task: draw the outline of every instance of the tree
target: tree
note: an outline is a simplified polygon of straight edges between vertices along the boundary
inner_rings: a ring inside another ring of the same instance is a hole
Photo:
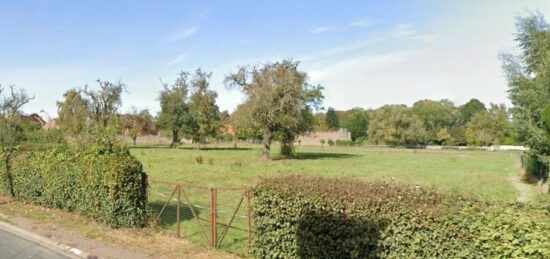
[[[260,67],[242,67],[236,72],[226,77],[226,83],[228,87],[239,88],[246,97],[245,103],[239,107],[240,113],[244,115],[253,126],[263,130],[263,145],[262,156],[267,159],[269,155],[273,138],[278,134],[280,138],[282,147],[281,152],[284,156],[292,156],[292,143],[296,136],[312,129],[314,120],[311,110],[318,108],[323,98],[321,86],[314,86],[309,83],[307,73],[298,70],[299,63],[287,59],[280,62],[266,64]]]
[[[218,106],[216,104],[217,93],[215,91],[209,90],[209,81],[212,74],[204,72],[200,69],[197,69],[191,83],[193,93],[191,94],[189,107],[192,119],[192,125],[189,130],[189,133],[194,143],[204,143],[208,137],[215,138],[219,131],[221,126],[220,119],[220,114]]]
[[[172,132],[172,140],[171,147],[176,147],[180,140],[180,133],[186,124],[190,123],[192,118],[189,109],[188,101],[189,77],[189,73],[181,71],[173,85],[163,84],[163,89],[160,94],[159,98],[161,109],[158,118],[158,124],[160,128],[167,129]]]
[[[454,126],[455,118],[455,111],[456,109],[454,105],[451,101],[445,99],[438,101],[428,100],[424,100],[418,101],[413,105],[412,110],[415,115],[422,121],[425,127],[427,135],[427,141],[432,143],[435,142],[440,142],[438,139],[437,134],[441,129],[445,128],[449,128]]]
[[[520,141],[531,149],[527,153],[533,158],[539,160],[539,157],[546,157],[550,156],[550,140],[546,136],[547,133],[544,127],[545,109],[549,104],[550,96],[550,55],[550,26],[541,14],[532,14],[526,17],[518,18],[516,25],[516,40],[521,51],[519,55],[506,54],[502,54],[503,68],[507,76],[509,88],[508,93],[513,106],[511,110],[513,117],[516,132]]]
[[[338,130],[340,126],[338,118],[335,111],[332,107],[329,107],[325,116],[325,122],[328,128],[332,130]]]
[[[451,135],[448,131],[447,128],[443,128],[439,130],[436,135],[437,139],[437,141],[443,145],[446,145],[451,139]]]
[[[99,85],[99,90],[93,90],[86,84],[83,89],[80,90],[85,97],[90,111],[91,118],[97,128],[98,127],[107,128],[112,122],[117,120],[119,108],[122,104],[121,96],[125,89],[125,85],[120,82],[114,83],[107,81],[96,80]]]
[[[467,125],[467,143],[470,145],[499,145],[505,141],[510,135],[510,125],[508,113],[506,108],[503,104],[499,105],[494,104],[490,104],[490,109],[487,111],[481,111],[475,114]]]
[[[482,102],[477,99],[470,99],[468,102],[458,108],[459,117],[460,123],[464,125],[468,123],[474,115],[481,111],[486,111],[486,107],[485,106]]]
[[[425,133],[424,126],[421,120],[405,105],[386,105],[372,112],[368,128],[368,135],[371,142],[390,145],[396,145],[419,144],[424,143],[425,139]]]
[[[133,144],[135,147],[137,144],[137,138],[142,135],[147,134],[155,130],[154,125],[153,118],[147,109],[139,111],[135,108],[132,108],[129,113],[123,116],[123,128],[126,134],[132,138]]]
[[[60,127],[67,133],[73,135],[77,135],[83,133],[87,128],[87,120],[89,116],[88,104],[87,100],[83,98],[79,91],[75,89],[71,89],[63,94],[64,101],[60,102],[57,102],[58,112],[59,119],[58,120]]]
[[[16,89],[14,85],[9,85],[9,91],[7,95],[3,93],[7,90],[0,85],[0,96],[2,97],[0,105],[0,118],[13,119],[21,114],[21,108],[32,100],[35,98],[30,96],[29,96],[24,89]]]
[[[368,124],[368,120],[367,116],[363,110],[361,109],[355,109],[350,117],[344,122],[344,126],[350,133],[352,141],[354,141],[359,138],[362,137],[366,137],[367,135]]]

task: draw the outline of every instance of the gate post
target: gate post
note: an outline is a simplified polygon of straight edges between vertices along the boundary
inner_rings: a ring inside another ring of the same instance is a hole
[[[178,191],[177,206],[176,204],[177,214],[177,237],[180,238],[180,211],[181,191],[181,187],[179,184],[177,187]]]
[[[211,195],[211,241],[211,246],[213,247],[217,247],[217,190],[216,188],[212,188],[210,189]]]

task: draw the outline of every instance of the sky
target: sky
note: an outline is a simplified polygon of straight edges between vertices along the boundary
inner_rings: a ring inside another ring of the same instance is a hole
[[[356,107],[373,108],[396,103],[411,105],[421,99],[449,99],[459,105],[475,97],[486,103],[509,103],[506,92],[507,86],[499,58],[501,52],[517,52],[514,36],[516,17],[539,11],[550,20],[550,1],[525,0],[521,1],[302,1],[239,1],[28,1],[0,1],[0,84],[23,88],[36,98],[23,109],[28,113],[44,110],[54,118],[57,114],[56,103],[67,89],[86,85],[97,86],[96,80],[122,81],[126,86],[121,113],[133,107],[158,112],[160,108],[157,98],[164,82],[172,83],[180,71],[193,71],[199,67],[213,73],[211,87],[219,93],[218,104],[221,110],[233,111],[243,100],[242,93],[224,87],[223,78],[243,65],[257,65],[289,58],[300,62],[300,69],[308,73],[311,82],[325,87],[325,106],[341,110]]]

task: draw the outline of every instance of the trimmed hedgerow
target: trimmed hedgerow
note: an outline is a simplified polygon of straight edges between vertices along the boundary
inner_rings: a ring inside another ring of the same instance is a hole
[[[63,145],[46,149],[34,149],[30,151],[21,151],[12,155],[9,161],[9,167],[4,166],[6,161],[0,162],[0,176],[2,183],[0,189],[2,193],[9,195],[7,186],[10,181],[16,199],[52,208],[58,208],[70,211],[77,211],[81,214],[113,227],[142,227],[146,224],[147,184],[147,177],[143,170],[141,163],[129,154],[128,150],[124,148],[114,148],[106,149],[99,147],[95,147],[83,149],[73,149]]]
[[[426,188],[378,182],[355,182],[344,180],[299,177],[293,176],[265,180],[254,189],[254,221],[253,256],[260,258],[406,258],[417,257],[456,258],[515,257],[546,258],[550,257],[550,226],[547,222],[550,215],[548,209],[539,209],[519,204],[507,205],[470,200]]]

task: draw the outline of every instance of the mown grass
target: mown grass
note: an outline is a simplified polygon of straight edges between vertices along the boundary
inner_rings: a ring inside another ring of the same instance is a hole
[[[282,159],[276,156],[270,162],[259,159],[260,151],[258,146],[247,146],[236,149],[228,148],[217,148],[213,146],[206,149],[200,150],[187,147],[172,149],[161,147],[143,147],[133,148],[131,152],[142,162],[146,171],[151,179],[217,187],[253,186],[262,177],[271,177],[291,174],[336,177],[349,177],[359,180],[381,180],[435,186],[450,191],[483,199],[512,201],[518,197],[518,193],[508,179],[517,175],[519,168],[519,152],[460,151],[446,150],[423,150],[347,147],[297,147],[297,159]],[[203,163],[196,162],[198,157],[202,158]],[[273,150],[274,155],[279,151]]]
[[[131,153],[141,161],[151,180],[158,180],[210,187],[252,187],[263,177],[273,177],[283,175],[300,175],[353,178],[358,181],[369,180],[393,181],[410,184],[435,187],[448,191],[485,200],[515,201],[519,194],[509,179],[518,176],[520,165],[519,152],[456,151],[452,150],[422,150],[354,147],[297,147],[296,159],[283,159],[275,155],[271,161],[260,160],[260,146],[241,146],[235,149],[229,147],[213,145],[201,150],[186,146],[171,150],[165,146],[144,146],[131,149]],[[209,237],[209,216],[210,194],[208,189],[184,188],[185,193],[194,207],[195,213],[199,216],[202,228],[197,223],[182,194],[181,223],[180,230],[183,238],[197,244],[209,244],[204,240],[203,232]],[[220,248],[241,254],[246,254],[247,223],[245,219],[246,208],[244,203]],[[218,232],[220,236],[242,196],[242,192],[218,190]],[[158,212],[167,201],[173,188],[153,183],[149,197],[150,207]],[[176,219],[175,196],[170,202],[162,216],[158,227],[171,235],[176,235]],[[279,151],[275,149],[271,152],[276,155]]]

